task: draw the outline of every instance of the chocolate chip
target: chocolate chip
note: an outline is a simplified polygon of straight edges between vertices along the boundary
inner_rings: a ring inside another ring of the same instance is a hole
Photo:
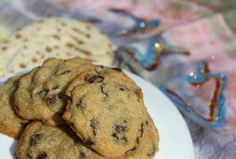
[[[48,106],[53,106],[57,101],[57,97],[55,96],[51,97],[48,97],[46,101]]]
[[[97,120],[93,119],[91,119],[90,122],[90,126],[94,129],[96,129],[98,126],[99,122]]]
[[[40,153],[37,157],[36,159],[46,159],[48,157],[46,153],[47,152],[40,152]]]
[[[82,111],[84,111],[85,110],[87,106],[85,102],[84,103],[83,99],[80,99],[76,104],[77,107]]]
[[[55,90],[59,88],[59,85],[54,85],[52,89],[53,90]]]
[[[60,92],[58,95],[58,98],[62,101],[69,102],[67,101],[71,102],[72,98],[71,100],[71,97],[67,96],[64,92]]]
[[[60,92],[58,95],[59,100],[60,99],[61,99],[65,98],[63,97],[66,96],[64,92]]]
[[[140,131],[139,129],[140,133],[140,137],[142,137],[144,132],[144,123],[142,123],[141,126]]]
[[[119,68],[113,68],[111,69],[119,72],[121,72],[123,71]]]
[[[26,159],[32,159],[31,155],[30,154],[26,154]]]
[[[102,94],[106,96],[106,97],[110,96],[108,94],[108,92],[105,88],[105,85],[103,83],[100,87]]]
[[[114,139],[119,141],[120,143],[125,144],[128,142],[128,138],[126,137],[125,133],[128,131],[127,126],[122,123],[123,124],[118,124],[113,127],[113,130],[112,135],[114,138]]]
[[[115,125],[115,131],[119,133],[124,132],[127,130],[127,127],[122,125]]]
[[[65,71],[59,74],[62,75],[72,72],[69,70],[67,70]]]
[[[92,131],[94,136],[96,136],[96,131],[94,130]]]
[[[139,144],[139,138],[137,136],[136,141],[136,143]]]
[[[126,136],[125,135],[121,135],[117,133],[113,133],[112,135],[115,139],[119,141],[123,144],[127,144],[128,140]],[[122,137],[119,137],[120,136]]]
[[[117,86],[120,91],[128,91],[130,89],[125,85],[120,84],[118,85]]]
[[[134,146],[134,147],[124,153],[127,154],[128,153],[136,150],[136,146]]]
[[[120,91],[124,91],[124,88],[120,88],[119,87]]]
[[[67,99],[65,101],[68,103],[72,103],[72,98],[70,96],[64,95],[63,98],[59,98],[62,99]]]
[[[89,139],[84,142],[86,146],[87,145],[94,145],[94,142],[91,140]]]
[[[144,123],[142,123],[140,128],[138,132],[138,135],[136,139],[136,141],[139,145],[140,139],[140,137],[141,139],[144,133]]]
[[[99,122],[97,120],[93,119],[91,119],[90,122],[90,126],[92,129],[94,136],[96,136],[96,130],[99,124]]]
[[[112,136],[118,140],[119,138],[117,133],[112,133]]]
[[[85,77],[85,79],[84,80],[88,83],[99,83],[103,82],[104,78],[103,76],[97,75],[92,75],[94,76],[89,76]]]
[[[35,134],[31,137],[30,144],[31,146],[35,146],[40,143],[40,141],[42,138],[42,134]]]
[[[85,159],[86,156],[84,152],[80,151],[80,154],[79,159]]]

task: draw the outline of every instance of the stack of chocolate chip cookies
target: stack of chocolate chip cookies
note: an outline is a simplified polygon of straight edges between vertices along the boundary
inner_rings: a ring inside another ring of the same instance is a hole
[[[36,67],[30,72],[19,77],[11,78],[0,87],[0,131],[19,140],[15,153],[17,159],[149,159],[153,158],[158,149],[159,143],[159,138],[157,130],[144,105],[142,91],[134,82],[119,69],[95,65],[89,60],[77,57],[65,60],[55,58],[47,59],[40,67]]]

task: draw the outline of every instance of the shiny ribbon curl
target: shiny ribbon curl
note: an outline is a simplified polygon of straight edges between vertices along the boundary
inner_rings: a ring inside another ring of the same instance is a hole
[[[121,36],[125,36],[138,33],[143,33],[148,29],[153,29],[159,26],[160,25],[160,21],[158,20],[153,20],[149,21],[143,18],[139,18],[133,15],[127,11],[122,9],[116,9],[112,8],[111,10],[110,8],[110,12],[114,13],[118,15],[124,16],[129,18],[135,22],[134,26],[128,29],[119,29],[115,30],[110,33],[109,32],[110,36],[116,35]]]
[[[191,119],[196,122],[206,126],[216,127],[220,127],[224,125],[226,111],[224,91],[226,86],[227,81],[227,77],[222,73],[211,73],[207,62],[205,61],[201,61],[197,63],[197,69],[195,73],[191,73],[188,75],[186,79],[189,83],[190,84],[194,86],[202,86],[203,84],[211,79],[215,79],[216,83],[215,89],[211,98],[210,103],[208,106],[209,110],[209,118],[204,117],[193,109],[189,103],[176,93],[173,91],[163,86],[160,86],[160,88],[172,101],[181,111]]]
[[[117,51],[117,53],[118,55],[120,51],[122,51],[126,52],[130,56],[136,59],[142,66],[144,68],[149,71],[152,71],[157,69],[161,61],[161,57],[164,56],[176,54],[184,55],[186,56],[190,55],[190,51],[184,48],[173,46],[168,44],[165,39],[160,35],[162,34],[157,34],[150,37],[147,43],[147,47],[145,51],[146,52],[143,52],[137,47],[130,45],[120,47]]]

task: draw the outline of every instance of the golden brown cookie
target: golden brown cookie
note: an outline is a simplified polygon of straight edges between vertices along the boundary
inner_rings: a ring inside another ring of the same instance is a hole
[[[113,158],[121,156],[137,147],[142,139],[143,135],[147,130],[147,122],[148,118],[145,106],[144,105],[142,91],[134,82],[119,69],[104,68],[100,67],[95,71],[91,71],[83,72],[74,79],[67,90],[67,95],[71,97],[71,98],[63,117],[76,133],[86,144],[97,152],[104,156]]]
[[[47,126],[40,122],[34,122],[29,124],[22,135],[16,149],[16,157],[19,159],[34,159],[32,158],[40,159],[44,159],[48,158],[53,159],[95,159],[108,159],[98,154],[94,151],[87,147],[81,140],[69,127],[65,125],[56,127]],[[151,152],[152,154],[153,148],[151,135],[150,132],[152,131],[148,131],[144,136],[145,140],[142,140],[144,146],[134,148],[132,151],[128,152],[123,156],[119,158],[114,159],[150,159],[154,156],[149,154]]]
[[[49,125],[55,125],[62,124],[63,122],[61,115],[65,108],[67,101],[67,96],[65,95],[65,91],[67,87],[73,78],[80,73],[84,71],[92,69],[94,66],[92,65],[90,60],[83,59],[79,58],[74,58],[66,60],[63,60],[55,58],[52,58],[45,61],[43,65],[37,70],[33,76],[26,76],[20,79],[19,83],[19,87],[16,92],[15,99],[18,110],[19,115],[25,119],[34,120],[41,120],[45,123]]]
[[[19,77],[14,77],[9,79],[1,86],[0,87],[0,128],[0,132],[4,134],[8,135],[15,138],[18,138],[22,131],[24,127],[24,126],[27,122],[28,121],[24,120],[18,116],[14,110],[14,95],[15,91],[18,86],[18,81]]]
[[[102,159],[102,157],[84,146],[79,138],[69,128],[65,126],[55,127],[47,126],[40,122],[34,122],[27,126],[27,127],[20,139],[19,143],[16,149],[16,155],[17,159],[73,159]]]

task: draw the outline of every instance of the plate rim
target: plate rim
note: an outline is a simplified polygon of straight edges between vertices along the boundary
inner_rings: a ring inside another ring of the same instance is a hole
[[[181,114],[180,112],[174,104],[160,89],[154,85],[149,81],[148,81],[137,75],[129,71],[125,70],[123,70],[130,78],[134,80],[134,81],[138,86],[139,81],[140,81],[146,85],[149,85],[149,87],[161,94],[162,94],[162,96],[161,98],[171,104],[169,107],[173,107],[170,109],[172,109],[181,121],[182,123],[182,127],[183,125],[185,130],[183,130],[187,136],[184,137],[187,137],[190,145],[188,146],[191,146],[191,152],[188,153],[191,154],[192,158],[193,159],[194,159],[194,147],[190,131],[184,118]],[[155,122],[154,122],[156,127],[158,128],[158,124],[157,126]],[[160,152],[161,150],[161,144],[160,146]],[[145,99],[145,95],[144,93],[144,97]],[[145,106],[147,107],[146,104]],[[150,112],[149,113],[151,116]],[[152,115],[151,117],[153,118]],[[160,139],[161,141],[161,138]]]

